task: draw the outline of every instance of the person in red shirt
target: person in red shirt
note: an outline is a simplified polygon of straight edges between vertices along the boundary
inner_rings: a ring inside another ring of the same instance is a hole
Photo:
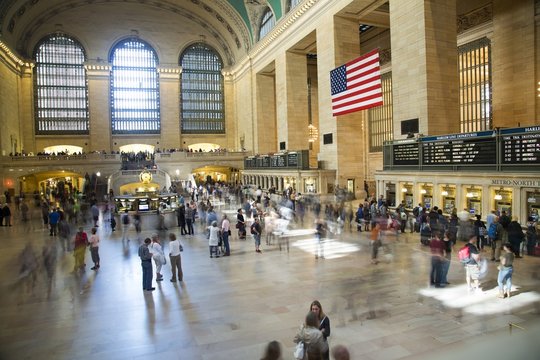
[[[431,286],[440,287],[445,287],[441,283],[443,272],[443,259],[445,255],[445,249],[446,247],[443,241],[441,241],[439,232],[434,232],[433,236],[429,244],[431,252],[431,261],[430,284]]]

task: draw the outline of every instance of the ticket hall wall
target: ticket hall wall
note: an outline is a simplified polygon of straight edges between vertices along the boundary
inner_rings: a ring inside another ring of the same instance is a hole
[[[436,206],[442,209],[444,214],[449,215],[454,208],[458,211],[467,210],[473,219],[479,213],[484,221],[491,211],[500,211],[505,210],[511,216],[516,216],[521,225],[525,225],[529,216],[537,216],[540,211],[540,177],[538,173],[503,174],[499,173],[469,173],[425,172],[413,174],[401,171],[386,171],[375,174],[377,198],[383,196],[390,208],[394,208],[404,201],[406,209],[411,210],[419,204],[429,208]]]

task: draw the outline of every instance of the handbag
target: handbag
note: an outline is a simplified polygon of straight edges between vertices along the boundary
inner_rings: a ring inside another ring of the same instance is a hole
[[[304,355],[305,351],[304,343],[302,341],[298,343],[297,344],[293,353],[295,359],[300,360],[304,359]]]

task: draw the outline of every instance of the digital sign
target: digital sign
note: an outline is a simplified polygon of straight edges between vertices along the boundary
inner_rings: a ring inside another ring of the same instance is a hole
[[[497,143],[494,131],[485,131],[483,132],[456,134],[421,138],[422,150],[422,165],[462,165],[466,164],[477,165],[489,165],[496,164],[496,153]]]
[[[504,129],[500,130],[501,138],[501,145],[502,151],[501,160],[503,164],[540,164],[540,127],[536,126],[536,127]]]

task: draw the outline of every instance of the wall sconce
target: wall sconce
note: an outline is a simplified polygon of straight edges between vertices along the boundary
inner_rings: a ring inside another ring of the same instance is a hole
[[[426,189],[421,189],[420,192],[422,194],[426,194],[427,193]]]
[[[502,195],[498,193],[494,196],[495,201],[496,200],[502,200]]]
[[[404,193],[406,193],[408,191],[406,187],[404,187],[400,190]]]
[[[441,192],[442,197],[443,196],[448,196],[448,191],[444,190]]]
[[[472,198],[474,196],[472,192],[467,192],[466,197],[468,198]]]

